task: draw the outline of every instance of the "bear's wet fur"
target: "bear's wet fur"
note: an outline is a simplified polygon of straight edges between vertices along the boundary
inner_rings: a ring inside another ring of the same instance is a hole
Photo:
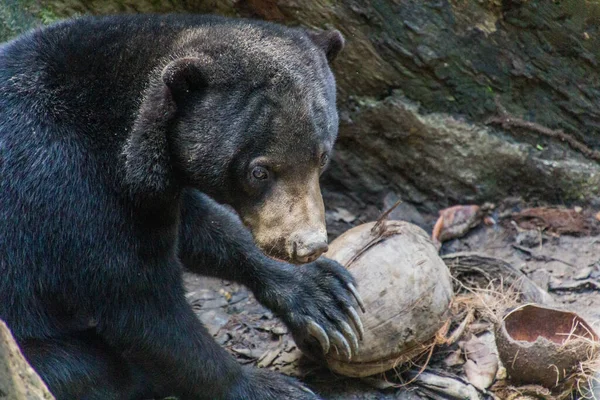
[[[258,156],[268,156],[281,169],[298,178],[320,168],[318,161],[331,151],[337,132],[334,80],[328,65],[344,44],[339,33],[310,31],[257,21],[193,15],[132,15],[79,18],[32,31],[0,46],[0,318],[6,321],[33,367],[38,371],[58,399],[139,399],[174,395],[181,399],[311,399],[317,397],[294,379],[263,370],[242,367],[214,342],[185,301],[182,270],[237,281],[249,287],[260,302],[275,312],[290,328],[298,342],[314,346],[315,329],[322,329],[341,350],[353,342],[347,326],[356,327],[351,296],[353,278],[338,264],[323,257],[300,268],[264,256],[237,215],[219,204],[225,203],[240,211],[277,185],[276,178],[266,183],[248,176],[248,163]]]

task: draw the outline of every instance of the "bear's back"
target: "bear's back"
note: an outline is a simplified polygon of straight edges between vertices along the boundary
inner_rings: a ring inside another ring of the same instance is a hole
[[[62,22],[46,28],[30,32],[4,45],[0,51],[0,91],[7,101],[0,111],[4,120],[11,111],[27,112],[30,118],[38,117],[47,123],[57,126],[69,126],[88,133],[110,131],[114,136],[130,125],[142,91],[147,82],[149,74],[160,58],[167,55],[178,30],[185,29],[185,25],[205,23],[203,18],[181,18],[138,15],[134,16],[115,16],[100,18],[89,17]],[[0,135],[11,134],[0,130]]]

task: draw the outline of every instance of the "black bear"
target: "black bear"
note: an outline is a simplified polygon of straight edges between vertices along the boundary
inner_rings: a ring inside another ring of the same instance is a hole
[[[214,342],[185,301],[182,270],[236,281],[248,286],[259,301],[283,319],[298,341],[311,349],[336,350],[348,357],[357,349],[362,327],[354,305],[361,305],[352,277],[341,265],[319,256],[327,249],[319,181],[337,135],[334,79],[328,65],[344,45],[338,31],[313,31],[256,21],[192,15],[140,15],[130,16],[88,17],[66,21],[29,33],[0,46],[0,318],[8,322],[25,355],[58,399],[139,399],[170,396],[187,399],[315,399],[315,395],[296,380],[263,370],[242,367]]]

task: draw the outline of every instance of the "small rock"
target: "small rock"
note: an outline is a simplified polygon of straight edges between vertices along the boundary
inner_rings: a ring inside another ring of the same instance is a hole
[[[274,318],[274,316],[271,311],[267,311],[263,312],[260,318],[262,320],[270,320]]]
[[[332,211],[328,212],[330,218],[334,221],[340,221],[348,223],[351,223],[356,220],[357,216],[352,213],[346,209],[344,208],[339,207],[334,211]]]
[[[196,289],[198,290],[191,291],[186,294],[186,298],[191,299],[205,301],[210,300],[214,300],[215,298],[215,293],[213,290],[207,289]]]
[[[563,280],[551,276],[550,281],[549,279],[548,287],[547,287],[549,291],[553,288],[559,287],[563,284]],[[564,301],[565,299],[563,298],[562,300]]]
[[[515,238],[515,241],[518,245],[530,248],[534,247],[539,246],[542,240],[542,237],[539,231],[535,230],[525,230],[518,233]]]
[[[547,290],[549,286],[551,276],[548,270],[543,268],[541,268],[532,272],[529,276],[531,280],[535,283],[541,288],[545,290]]]
[[[287,333],[288,331],[285,327],[281,326],[277,326],[272,329],[271,330],[272,333],[278,336],[281,336]]]
[[[222,309],[217,308],[197,313],[198,316],[209,332],[213,336],[217,335],[220,330],[229,320],[229,315]]]
[[[585,268],[581,268],[574,276],[573,279],[578,280],[583,280],[589,278],[592,272],[593,272],[593,268],[591,267],[583,267]]]
[[[228,333],[224,333],[215,337],[215,341],[221,346],[227,343],[233,337]]]
[[[551,261],[544,264],[545,267],[552,275],[553,276],[557,278],[561,278],[565,276],[570,269],[570,267],[562,262],[556,261]]]

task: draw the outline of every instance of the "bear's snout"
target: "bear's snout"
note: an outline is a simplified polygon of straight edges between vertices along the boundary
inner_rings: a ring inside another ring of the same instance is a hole
[[[292,261],[296,263],[307,263],[315,260],[328,250],[327,237],[325,233],[319,232],[316,233],[312,232],[308,232],[304,233],[293,234],[288,242],[288,252]]]

